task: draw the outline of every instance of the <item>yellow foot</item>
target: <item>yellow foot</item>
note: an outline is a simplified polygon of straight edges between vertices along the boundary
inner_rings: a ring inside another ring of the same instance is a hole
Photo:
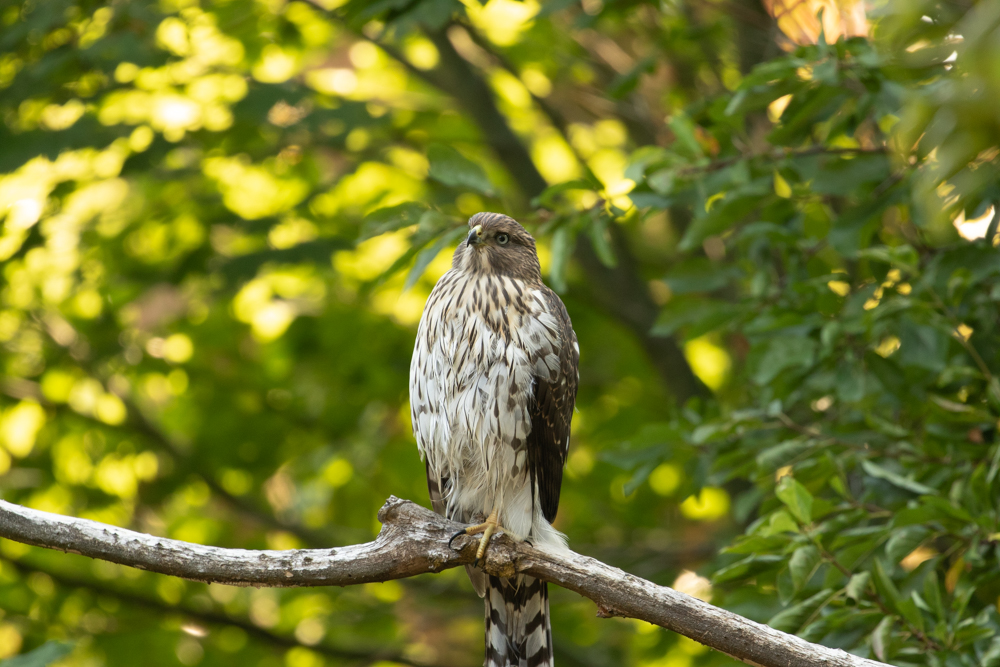
[[[479,561],[483,558],[490,539],[497,530],[505,530],[499,525],[498,514],[498,510],[494,509],[490,515],[483,523],[470,526],[452,536],[449,542],[449,547],[455,539],[462,535],[471,535],[482,534],[476,554],[476,558],[474,562],[474,566],[478,566]]]

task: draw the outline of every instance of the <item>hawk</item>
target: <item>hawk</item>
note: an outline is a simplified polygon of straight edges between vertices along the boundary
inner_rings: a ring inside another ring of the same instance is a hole
[[[413,430],[425,466],[433,510],[461,523],[482,522],[462,532],[482,535],[477,553],[477,564],[496,529],[543,548],[566,550],[565,537],[550,525],[556,515],[578,383],[579,345],[566,309],[557,295],[543,284],[533,237],[516,220],[498,213],[477,213],[469,221],[470,232],[454,253],[451,269],[437,282],[426,304],[419,326],[411,363],[409,387]],[[474,567],[466,567],[475,589],[486,602],[486,667],[538,667],[554,664],[546,583],[524,575],[507,578],[493,577]]]

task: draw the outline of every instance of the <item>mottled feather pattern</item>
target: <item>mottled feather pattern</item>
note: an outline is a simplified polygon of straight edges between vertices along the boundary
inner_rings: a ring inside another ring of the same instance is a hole
[[[457,248],[451,269],[440,279],[429,297],[419,326],[410,373],[411,416],[417,444],[426,463],[429,489],[434,510],[466,524],[499,509],[500,524],[516,538],[546,549],[565,550],[565,538],[550,525],[556,514],[578,381],[579,350],[568,314],[559,297],[542,283],[533,239],[516,221],[498,214],[477,214],[468,223],[483,234]],[[546,584],[526,576],[497,580],[469,567],[470,576],[478,593],[485,598],[487,621],[487,665],[552,665],[552,647]],[[499,244],[500,234],[509,235],[509,244]]]

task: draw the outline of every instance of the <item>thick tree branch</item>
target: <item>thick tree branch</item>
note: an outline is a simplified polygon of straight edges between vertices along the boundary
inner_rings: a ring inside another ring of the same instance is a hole
[[[347,585],[398,579],[472,563],[475,539],[461,538],[455,551],[448,547],[448,538],[461,526],[410,502],[391,497],[378,513],[383,526],[375,542],[339,548],[280,551],[252,551],[204,546],[151,536],[97,522],[47,513],[0,501],[0,536],[27,544],[70,552],[164,574],[205,582],[272,587]],[[567,588],[596,602],[601,617],[620,616],[641,619],[679,633],[747,663],[767,667],[876,667],[879,663],[811,643],[631,575],[593,559],[570,552],[558,554],[534,548],[502,536],[492,542],[484,567],[492,575],[508,577],[518,573],[528,574]]]

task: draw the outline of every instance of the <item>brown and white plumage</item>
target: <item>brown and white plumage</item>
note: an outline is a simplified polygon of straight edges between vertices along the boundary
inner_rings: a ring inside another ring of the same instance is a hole
[[[455,251],[452,268],[437,283],[428,300],[418,330],[410,373],[411,416],[417,444],[426,463],[429,490],[434,510],[465,524],[498,510],[500,525],[517,539],[528,540],[540,548],[565,549],[565,538],[550,525],[556,515],[578,381],[579,348],[567,311],[558,296],[543,284],[533,238],[515,220],[497,213],[480,213],[469,219],[470,235]],[[503,580],[468,567],[473,584],[486,603],[486,666],[536,666],[553,664],[546,584],[525,575]]]

